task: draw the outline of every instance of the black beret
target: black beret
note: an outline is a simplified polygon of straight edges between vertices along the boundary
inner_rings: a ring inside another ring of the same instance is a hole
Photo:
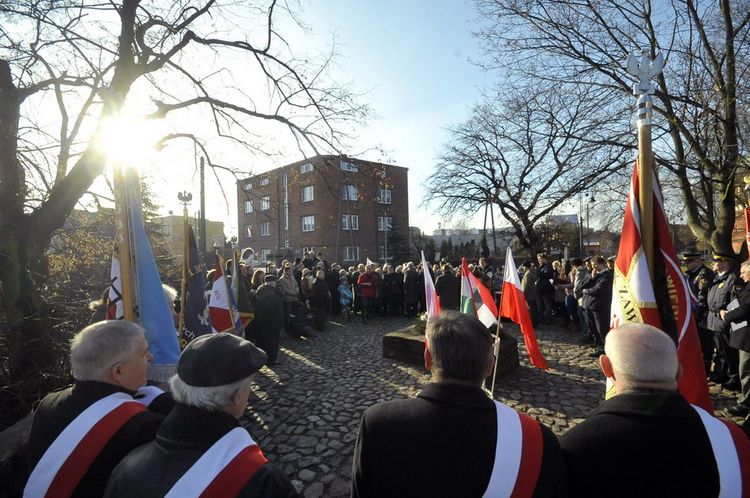
[[[266,353],[248,341],[228,332],[223,333],[202,335],[190,342],[183,351],[178,361],[177,374],[184,383],[194,387],[211,387],[228,385],[246,378],[259,370],[267,361]]]
[[[696,259],[701,259],[703,258],[703,254],[699,252],[683,252],[681,256],[683,261],[695,260]]]
[[[718,252],[713,254],[713,258],[712,256],[713,261],[733,261],[735,258],[735,254],[721,253]]]

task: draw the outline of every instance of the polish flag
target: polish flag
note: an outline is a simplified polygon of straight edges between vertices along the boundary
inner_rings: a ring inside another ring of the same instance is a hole
[[[517,270],[510,247],[507,248],[502,293],[500,315],[509,318],[520,326],[529,359],[531,364],[541,369],[547,370],[548,366],[538,345],[525,296],[522,290]]]
[[[439,302],[432,279],[430,271],[430,266],[426,259],[423,250],[421,253],[422,261],[422,265],[424,277],[425,295],[427,314],[426,320],[428,324],[432,318],[436,318],[440,313],[440,306]]]
[[[209,311],[213,333],[228,332],[238,333],[241,329],[238,324],[239,320],[239,314],[233,300],[230,287],[223,272],[223,266],[221,258],[217,257],[213,285],[209,305]]]

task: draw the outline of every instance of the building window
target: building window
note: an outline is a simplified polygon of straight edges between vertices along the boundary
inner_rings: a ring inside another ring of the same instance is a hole
[[[305,163],[301,165],[300,164],[299,170],[300,174],[309,173],[307,172],[312,172],[314,168],[312,163]]]
[[[260,226],[260,232],[261,236],[270,236],[270,222],[262,222]]]
[[[248,200],[244,201],[244,213],[247,214],[252,213],[253,211],[253,205],[252,200]]]
[[[271,249],[262,249],[261,252],[261,261],[266,262],[271,261],[272,259],[272,254],[273,254]]]
[[[392,194],[392,189],[388,188],[384,188],[380,187],[378,194],[378,203],[383,204],[391,204]]]
[[[341,222],[341,230],[347,230],[358,231],[358,215],[342,215]]]
[[[344,184],[342,190],[342,200],[358,201],[358,190],[356,185],[348,184]]]
[[[310,215],[312,216],[306,216],[302,217],[302,231],[305,232],[310,232],[315,230],[315,219],[314,215]]]
[[[386,178],[386,170],[384,169],[382,169],[378,171],[377,174],[380,178]]]
[[[379,216],[377,219],[378,227],[378,231],[390,231],[391,229],[392,217],[382,216],[384,217]]]
[[[358,172],[358,168],[356,164],[349,162],[345,161],[341,161],[340,164],[340,170],[345,171]]]
[[[385,261],[393,259],[393,256],[391,251],[390,250],[386,251],[386,246],[384,245],[380,245],[378,246],[379,250],[379,257],[380,259]]]
[[[265,186],[270,184],[270,178],[265,177],[260,180],[260,186]]]
[[[301,192],[302,202],[310,202],[314,200],[314,186],[310,185],[309,186],[305,186],[301,188]]]
[[[270,208],[270,196],[265,196],[261,198],[260,203],[260,210],[269,210]]]
[[[244,227],[244,232],[245,238],[252,238],[252,225],[249,224],[245,224]]]
[[[344,256],[343,260],[349,262],[359,262],[359,246],[344,246]]]
[[[251,181],[247,181],[243,186],[243,190],[245,191],[249,191],[252,190],[252,183]]]
[[[302,252],[303,256],[311,252],[314,252],[315,248],[314,247],[306,246],[304,248],[303,246]]]

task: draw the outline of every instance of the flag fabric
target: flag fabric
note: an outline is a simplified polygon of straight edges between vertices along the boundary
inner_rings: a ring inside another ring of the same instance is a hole
[[[234,249],[232,283],[233,295],[236,302],[242,329],[244,330],[248,323],[254,319],[254,305],[250,298],[250,294],[247,289],[246,281],[243,277],[239,266],[240,254],[239,250]]]
[[[666,283],[676,325],[676,341],[679,361],[683,368],[683,374],[677,387],[689,402],[712,412],[711,403],[695,321],[692,315],[690,290],[680,269],[664,212],[662,197],[658,181],[654,174],[653,203],[654,258],[661,258],[666,274]],[[641,228],[641,212],[639,204],[639,178],[636,164],[632,177],[630,189],[625,211],[621,240],[615,264],[611,329],[627,322],[645,323],[663,329],[646,258],[642,247]]]
[[[224,266],[223,260],[217,253],[217,258],[213,284],[209,305],[209,311],[213,333],[230,332],[242,334],[242,327],[236,304],[234,301],[230,286],[224,274],[223,268]]]
[[[424,278],[426,313],[426,322],[429,323],[431,319],[436,318],[440,313],[440,304],[435,289],[430,270],[430,266],[426,259],[423,251],[421,251],[423,273]]]
[[[471,314],[477,317],[487,328],[497,324],[497,309],[493,298],[490,291],[476,279],[469,269],[466,257],[462,258],[461,285],[460,311],[464,313]]]
[[[124,318],[124,303],[122,297],[121,272],[119,250],[120,244],[115,242],[112,260],[110,279],[110,285],[108,295],[106,314],[106,320],[119,320]]]
[[[183,348],[196,337],[211,333],[211,328],[205,292],[205,267],[200,261],[196,238],[192,227],[185,221],[186,230],[185,237],[185,251],[183,257],[183,277],[181,297],[180,328],[180,346]]]
[[[500,315],[508,318],[519,325],[523,336],[527,353],[531,364],[541,369],[548,370],[548,365],[538,345],[528,306],[520,282],[518,273],[510,247],[507,247],[501,301]]]
[[[154,358],[149,367],[147,376],[150,381],[165,382],[175,373],[180,352],[177,332],[172,312],[166,300],[158,270],[145,229],[142,212],[142,202],[139,178],[134,168],[129,168],[123,173],[124,177],[123,187],[128,219],[128,236],[133,266],[133,292],[137,321],[145,329],[150,351]]]
[[[744,213],[745,228],[746,234],[746,240],[748,249],[750,252],[750,206],[749,206],[745,208]]]
[[[368,258],[366,258],[366,265],[376,265],[376,263]]]

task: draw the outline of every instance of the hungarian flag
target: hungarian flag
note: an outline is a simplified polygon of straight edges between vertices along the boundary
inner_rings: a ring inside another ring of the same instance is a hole
[[[213,333],[230,332],[241,334],[243,329],[238,310],[231,291],[231,288],[224,274],[223,267],[224,267],[223,260],[217,253],[217,258],[213,284],[209,305],[209,311]]]
[[[440,313],[440,304],[437,296],[432,278],[429,264],[426,259],[423,251],[421,251],[423,273],[424,275],[425,298],[426,310],[426,322],[429,323],[431,319],[436,318]]]
[[[464,313],[471,314],[477,317],[487,328],[497,324],[497,309],[490,291],[480,283],[474,275],[470,272],[465,256],[462,260],[461,281],[461,288],[460,311]]]
[[[187,221],[186,212],[184,222],[185,228],[185,241],[182,268],[182,280],[180,322],[179,328],[180,332],[180,346],[183,348],[196,337],[211,333],[211,328],[205,290],[205,267],[200,261],[196,239],[192,228]]]
[[[665,215],[660,187],[654,174],[653,204],[654,258],[660,259],[666,273],[666,285],[676,325],[673,338],[677,345],[679,361],[684,369],[678,388],[689,402],[712,412],[711,401],[707,385],[696,325],[692,315],[690,290],[680,269]],[[653,284],[642,245],[641,229],[642,223],[639,202],[639,180],[637,166],[633,172],[630,189],[625,211],[621,240],[615,264],[611,327],[615,328],[625,322],[646,323],[663,330]]]
[[[529,359],[531,364],[541,369],[547,370],[548,366],[538,345],[528,307],[520,282],[518,272],[512,254],[511,247],[507,248],[502,291],[500,315],[508,318],[520,326]]]

